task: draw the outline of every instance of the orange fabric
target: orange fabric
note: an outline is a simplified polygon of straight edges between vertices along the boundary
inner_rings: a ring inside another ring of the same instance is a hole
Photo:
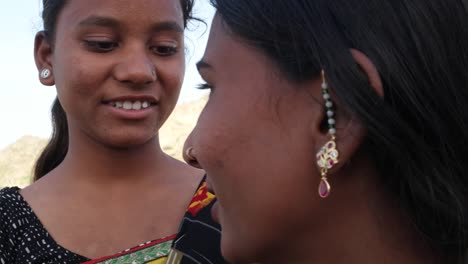
[[[206,182],[203,182],[203,183],[198,190],[194,196],[187,210],[189,212],[194,216],[202,209],[208,205],[215,199],[215,195],[209,192],[206,187]]]

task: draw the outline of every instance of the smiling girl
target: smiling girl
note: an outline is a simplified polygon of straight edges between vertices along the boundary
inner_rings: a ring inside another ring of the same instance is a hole
[[[222,262],[219,256],[219,231],[216,225],[210,225],[209,218],[197,219],[212,228],[203,229],[195,225],[182,224],[184,219],[203,215],[200,211],[215,198],[206,192],[202,172],[172,158],[163,152],[159,143],[158,132],[176,105],[185,71],[184,42],[184,30],[191,16],[192,1],[188,0],[43,0],[44,30],[36,35],[34,53],[41,84],[56,87],[57,97],[52,108],[54,132],[48,145],[40,157],[35,169],[35,182],[24,189],[6,188],[0,191],[0,263],[97,263],[113,260],[117,263],[146,263],[150,261],[165,262],[172,247],[179,249],[172,257],[182,262],[185,249],[190,256],[185,263],[196,260]],[[202,234],[199,239],[191,234],[194,229]],[[180,238],[178,248],[175,239],[178,234]],[[190,243],[180,244],[189,237]],[[198,209],[190,211],[196,204]]]

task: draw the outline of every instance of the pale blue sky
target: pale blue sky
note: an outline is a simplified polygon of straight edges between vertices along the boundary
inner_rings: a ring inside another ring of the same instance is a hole
[[[51,131],[50,116],[50,107],[56,93],[54,87],[47,87],[40,84],[33,57],[33,45],[35,33],[42,28],[42,22],[40,17],[41,5],[42,0],[15,0],[11,1],[4,1],[0,10],[0,89],[1,93],[0,118],[2,125],[0,129],[0,150],[25,135],[31,135],[45,138],[49,137]],[[187,57],[187,71],[179,102],[182,102],[200,97],[205,92],[199,91],[194,88],[201,80],[196,71],[195,64],[202,56],[205,47],[209,29],[200,23],[196,28],[192,26],[193,30],[187,31],[187,39],[186,44],[189,50]],[[195,0],[196,4],[194,14],[210,24],[214,11],[207,0]]]

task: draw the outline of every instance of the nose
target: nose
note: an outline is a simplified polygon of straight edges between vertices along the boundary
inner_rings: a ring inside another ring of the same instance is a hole
[[[124,56],[122,56],[120,62],[116,66],[114,70],[114,75],[116,79],[122,82],[126,83],[139,84],[147,84],[157,81],[157,76],[156,67],[150,57],[150,54],[144,51],[135,51],[129,52]]]
[[[193,147],[191,138],[192,140],[191,133],[185,142],[183,150],[183,157],[187,164],[197,168],[202,169],[198,161],[197,156],[197,152],[195,148]]]

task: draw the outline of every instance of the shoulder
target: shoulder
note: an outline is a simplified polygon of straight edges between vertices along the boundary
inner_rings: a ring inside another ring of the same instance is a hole
[[[168,157],[169,162],[168,163],[167,169],[164,173],[173,180],[177,183],[177,189],[184,193],[187,193],[188,197],[187,197],[190,201],[190,197],[196,192],[204,178],[205,173],[203,170],[195,168],[181,161],[171,157]]]
[[[26,201],[25,201],[20,193],[20,189],[16,187],[10,188],[4,188],[0,190],[0,232],[2,238],[6,238],[5,234],[13,235],[21,232],[30,227],[34,223],[35,217],[34,213],[31,208]]]
[[[20,194],[19,193],[20,188],[18,187],[6,187],[0,189],[0,203],[17,198],[16,195]]]
[[[4,197],[10,197],[12,193],[13,194],[19,193],[20,188],[18,187],[5,187],[0,189],[0,203]]]
[[[170,156],[167,156],[168,160],[169,160],[168,164],[171,169],[172,170],[178,175],[184,176],[185,180],[187,175],[194,176],[193,178],[192,176],[192,180],[197,182],[197,183],[203,178],[205,173],[203,170],[193,167],[182,161]]]
[[[19,193],[19,188],[15,187],[10,187],[6,188],[0,189],[0,263],[11,263],[8,261],[12,261],[11,257],[12,248],[14,247],[14,243],[12,239],[15,236],[14,231],[18,226],[16,225],[18,219],[21,218],[22,212],[22,199]]]
[[[22,207],[18,205],[21,205],[23,201],[21,195],[20,197],[19,190],[21,190],[17,187],[9,187],[1,189],[0,190],[0,225],[4,222],[12,217],[12,215],[10,214],[17,212],[20,207]]]
[[[10,228],[16,229],[18,225],[21,225],[22,223],[21,219],[25,218],[32,213],[32,212],[22,197],[19,192],[21,190],[17,187],[9,187],[7,188],[0,189],[0,233],[5,232]]]

